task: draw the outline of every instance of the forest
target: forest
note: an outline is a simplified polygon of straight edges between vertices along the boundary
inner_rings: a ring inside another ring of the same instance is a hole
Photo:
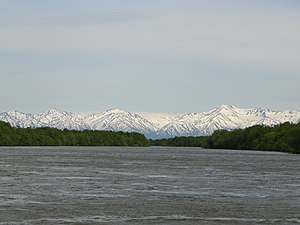
[[[203,136],[193,137],[195,136],[191,136],[185,137],[182,136],[178,137],[170,138],[158,139],[154,140],[150,139],[150,145],[153,146],[166,146],[183,147],[202,147],[204,142],[207,138],[208,137]]]
[[[258,125],[243,129],[238,129],[230,131],[222,130],[215,131],[211,136],[187,137],[177,137],[166,139],[148,140],[143,134],[135,133],[118,132],[108,131],[96,131],[86,130],[82,131],[68,130],[61,130],[54,128],[17,128],[13,127],[8,123],[0,121],[0,146],[144,146],[166,146],[189,147],[200,147],[210,149],[228,149],[251,150],[274,151],[279,151],[293,153],[300,153],[300,122],[297,124],[292,124],[288,122],[271,127],[262,125]]]
[[[287,122],[282,124],[271,127],[262,125],[258,125],[251,127],[243,129],[238,129],[230,131],[222,130],[215,131],[211,136],[203,137],[178,137],[167,139],[154,140],[150,140],[150,145],[165,146],[176,146],[199,147],[207,148],[212,149],[227,149],[250,150],[275,151],[278,151],[294,153],[300,153],[300,122],[297,124],[292,124]]]
[[[149,146],[149,141],[143,134],[135,133],[118,132],[106,131],[94,131],[86,130],[82,131],[68,130],[61,130],[53,128],[17,128],[13,127],[8,123],[0,121],[0,146]]]
[[[282,124],[271,127],[259,125],[244,129],[239,129],[231,131],[217,131],[211,136],[210,136],[203,142],[202,147],[206,148],[231,149],[259,150],[268,151],[280,151],[294,153],[300,153],[300,122],[297,124],[292,124],[287,122]]]

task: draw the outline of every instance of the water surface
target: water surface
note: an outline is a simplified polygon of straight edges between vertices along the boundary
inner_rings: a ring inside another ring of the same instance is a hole
[[[300,156],[291,154],[264,152],[220,150],[204,150],[196,148],[129,148],[69,147],[37,148],[28,147],[24,148],[0,148],[0,224],[135,224],[282,224],[300,224]]]

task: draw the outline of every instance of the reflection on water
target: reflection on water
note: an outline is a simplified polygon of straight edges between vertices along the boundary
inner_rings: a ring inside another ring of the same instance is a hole
[[[299,208],[300,196],[300,160],[299,155],[245,151],[215,150],[205,150],[193,148],[75,148],[68,147],[58,148],[26,148],[0,148],[0,224],[173,224],[300,224]]]

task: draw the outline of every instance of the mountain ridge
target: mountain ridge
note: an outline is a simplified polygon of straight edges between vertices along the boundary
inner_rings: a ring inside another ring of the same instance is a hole
[[[249,127],[255,125],[264,125],[271,126],[286,122],[297,123],[300,121],[300,111],[294,110],[289,110],[273,111],[269,109],[259,108],[242,109],[231,105],[221,105],[220,107],[204,112],[199,113],[195,112],[180,114],[154,113],[141,113],[133,113],[118,108],[106,110],[98,113],[87,114],[74,113],[57,109],[51,109],[43,113],[33,114],[16,111],[11,111],[0,113],[0,120],[10,123],[12,126],[25,128],[30,127],[34,128],[41,127],[51,127],[60,129],[77,130],[106,130],[143,133],[147,138],[166,138],[178,136],[202,136],[211,135],[214,131],[219,129],[230,130]]]

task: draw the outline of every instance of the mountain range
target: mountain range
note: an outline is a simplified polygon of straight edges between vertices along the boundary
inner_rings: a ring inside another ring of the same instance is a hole
[[[33,114],[16,111],[11,111],[0,113],[0,120],[10,123],[12,126],[25,128],[30,127],[34,128],[41,127],[51,127],[60,129],[79,130],[107,130],[144,133],[147,138],[166,138],[178,136],[203,136],[210,135],[216,130],[224,129],[230,130],[249,127],[255,125],[262,125],[273,126],[285,122],[298,123],[300,120],[300,111],[292,110],[273,111],[268,109],[260,108],[243,109],[228,105],[223,105],[207,112],[179,114],[161,113],[133,113],[119,109],[112,109],[97,113],[87,115],[74,113],[56,109],[51,109],[44,113]]]

